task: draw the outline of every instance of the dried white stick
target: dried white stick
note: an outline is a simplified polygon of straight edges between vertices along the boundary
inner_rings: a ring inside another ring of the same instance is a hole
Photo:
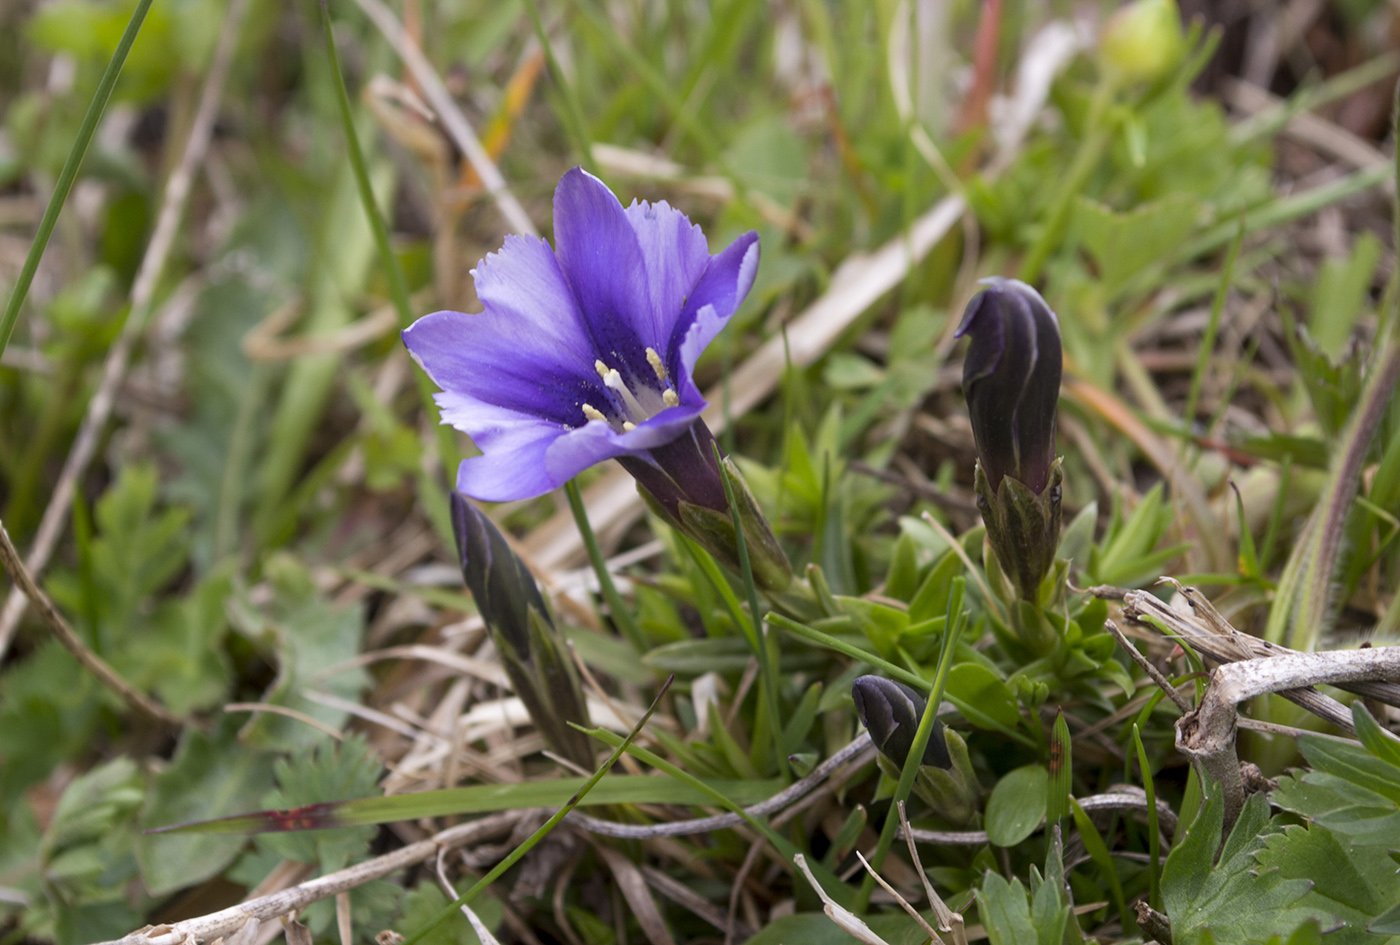
[[[439,78],[435,69],[419,49],[389,8],[378,0],[355,0],[362,11],[369,17],[402,59],[446,130],[478,174],[487,193],[495,200],[511,231],[536,236],[538,232],[527,213],[508,187],[499,170],[456,103]]]
[[[943,941],[936,931],[906,899],[873,868],[861,852],[857,849],[856,854],[862,866],[869,874],[923,929],[933,945],[944,945]]]
[[[170,924],[146,927],[105,945],[195,945],[235,934],[249,922],[260,923],[286,915],[317,901],[359,886],[435,856],[439,850],[476,843],[509,833],[519,819],[531,813],[527,810],[516,810],[488,816],[440,832],[429,838],[342,870],[306,881],[294,887],[248,901],[211,914]]]
[[[104,685],[113,691],[134,710],[161,724],[168,724],[178,729],[195,722],[175,716],[170,710],[133,687],[104,660],[90,649],[38,586],[27,570],[2,523],[0,523],[0,570],[9,572],[16,586],[14,593],[22,595],[36,606],[42,619],[62,645],[91,673]]]
[[[1120,785],[1109,792],[1078,799],[1081,808],[1086,811],[1105,810],[1147,810],[1146,796],[1142,789],[1127,785]],[[938,831],[900,826],[896,836],[909,838],[916,842],[940,845],[979,845],[989,842],[987,833],[983,830],[969,831]],[[1175,830],[1177,818],[1175,813],[1165,801],[1157,800],[1158,821],[1163,830],[1169,833]]]
[[[71,510],[76,484],[89,465],[114,404],[117,391],[127,369],[132,351],[150,315],[154,296],[179,228],[194,179],[208,149],[227,74],[249,0],[231,0],[185,147],[167,182],[155,228],[130,293],[131,308],[120,334],[109,350],[98,387],[89,405],[41,522],[25,564],[30,574],[37,578],[46,567]],[[26,605],[26,596],[13,589],[0,612],[0,659],[5,655]]]
[[[1400,682],[1400,647],[1376,647],[1363,649],[1311,653],[1293,652],[1276,656],[1226,664],[1215,669],[1199,707],[1176,723],[1176,747],[1196,765],[1203,784],[1221,783],[1225,806],[1225,830],[1230,828],[1246,800],[1244,781],[1235,746],[1238,704],[1255,696],[1305,688],[1318,684],[1337,684],[1368,680]]]
[[[805,876],[823,902],[826,915],[845,932],[866,945],[889,945],[868,927],[861,918],[839,904],[824,890],[807,865],[804,856],[800,853],[794,855],[793,862]]]
[[[677,836],[707,833],[737,826],[746,821],[739,814],[731,813],[690,820],[648,825],[622,824],[585,815],[575,811],[569,815],[568,822],[596,834],[626,839],[646,839],[664,836]],[[850,763],[864,763],[866,754],[874,754],[869,734],[863,731],[858,737],[816,768],[807,776],[770,798],[744,810],[751,817],[762,817],[781,810],[797,801],[841,767]]]

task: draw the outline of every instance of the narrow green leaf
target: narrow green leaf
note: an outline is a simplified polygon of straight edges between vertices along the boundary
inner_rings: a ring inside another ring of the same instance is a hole
[[[0,355],[7,346],[21,308],[62,208],[71,189],[97,126],[100,122],[131,49],[152,4],[152,0],[138,0],[124,31],[100,80],[55,184],[54,189],[0,321]]]
[[[462,905],[470,904],[477,894],[501,876],[532,849],[580,803],[603,778],[640,733],[660,703],[675,677],[669,677],[660,688],[654,701],[625,738],[620,740],[606,761],[553,816],[462,895],[442,910],[431,922],[408,938],[402,945],[414,945],[440,924],[455,914]]]
[[[1161,910],[1161,895],[1160,830],[1154,781],[1138,726],[1135,722],[1132,729],[1132,742],[1138,762],[1146,797],[1149,835],[1149,852],[1151,861],[1149,875],[1149,905],[1154,909]]]

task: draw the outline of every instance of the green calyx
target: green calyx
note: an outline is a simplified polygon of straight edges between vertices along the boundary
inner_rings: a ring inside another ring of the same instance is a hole
[[[725,469],[733,484],[737,511],[755,584],[767,594],[780,594],[788,589],[793,581],[791,566],[761,509],[735,464],[726,457]],[[678,521],[667,514],[662,506],[639,485],[639,490],[653,511],[667,519],[724,565],[737,574],[742,572],[737,537],[732,516],[728,509],[718,510],[681,500],[678,504]]]
[[[975,476],[977,503],[987,530],[987,537],[1001,570],[1010,581],[1020,599],[1035,604],[1039,604],[1042,581],[1054,566],[1061,522],[1061,459],[1057,458],[1052,465],[1049,480],[1044,490],[1038,495],[1012,476],[1005,476],[994,494],[979,462]]]

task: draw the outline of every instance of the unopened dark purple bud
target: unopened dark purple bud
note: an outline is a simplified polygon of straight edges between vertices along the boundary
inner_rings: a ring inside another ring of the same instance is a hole
[[[1046,489],[1055,457],[1056,414],[1062,371],[1062,350],[1057,317],[1034,288],[1015,279],[993,278],[984,280],[986,288],[969,302],[956,336],[969,336],[970,342],[964,364],[963,384],[980,462],[994,494],[1006,475],[1018,480],[1038,495]]]
[[[928,701],[909,686],[874,675],[866,675],[857,678],[852,685],[852,694],[858,716],[869,732],[877,749],[902,769],[913,747],[919,723]],[[941,725],[936,719],[922,758],[922,764],[945,768],[951,764]]]
[[[549,612],[532,575],[489,518],[454,491],[450,496],[453,528],[463,575],[485,623],[515,650],[518,658],[524,661],[530,657],[530,610],[534,609],[548,622]]]

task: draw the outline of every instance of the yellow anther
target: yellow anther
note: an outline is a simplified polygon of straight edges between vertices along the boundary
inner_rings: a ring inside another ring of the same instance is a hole
[[[583,403],[581,407],[582,411],[586,419],[590,421],[597,420],[601,420],[606,421],[606,417],[597,409],[587,403]]]
[[[654,348],[649,347],[645,349],[646,357],[658,379],[664,382],[667,378],[667,372],[662,358]]]
[[[624,432],[630,432],[636,429],[636,424],[630,421],[624,421],[622,425]]]
[[[599,359],[595,359],[595,371],[606,381],[609,371],[606,365]]]
[[[675,390],[669,388],[662,392],[663,403],[668,407],[673,407],[679,405],[679,399]]]

